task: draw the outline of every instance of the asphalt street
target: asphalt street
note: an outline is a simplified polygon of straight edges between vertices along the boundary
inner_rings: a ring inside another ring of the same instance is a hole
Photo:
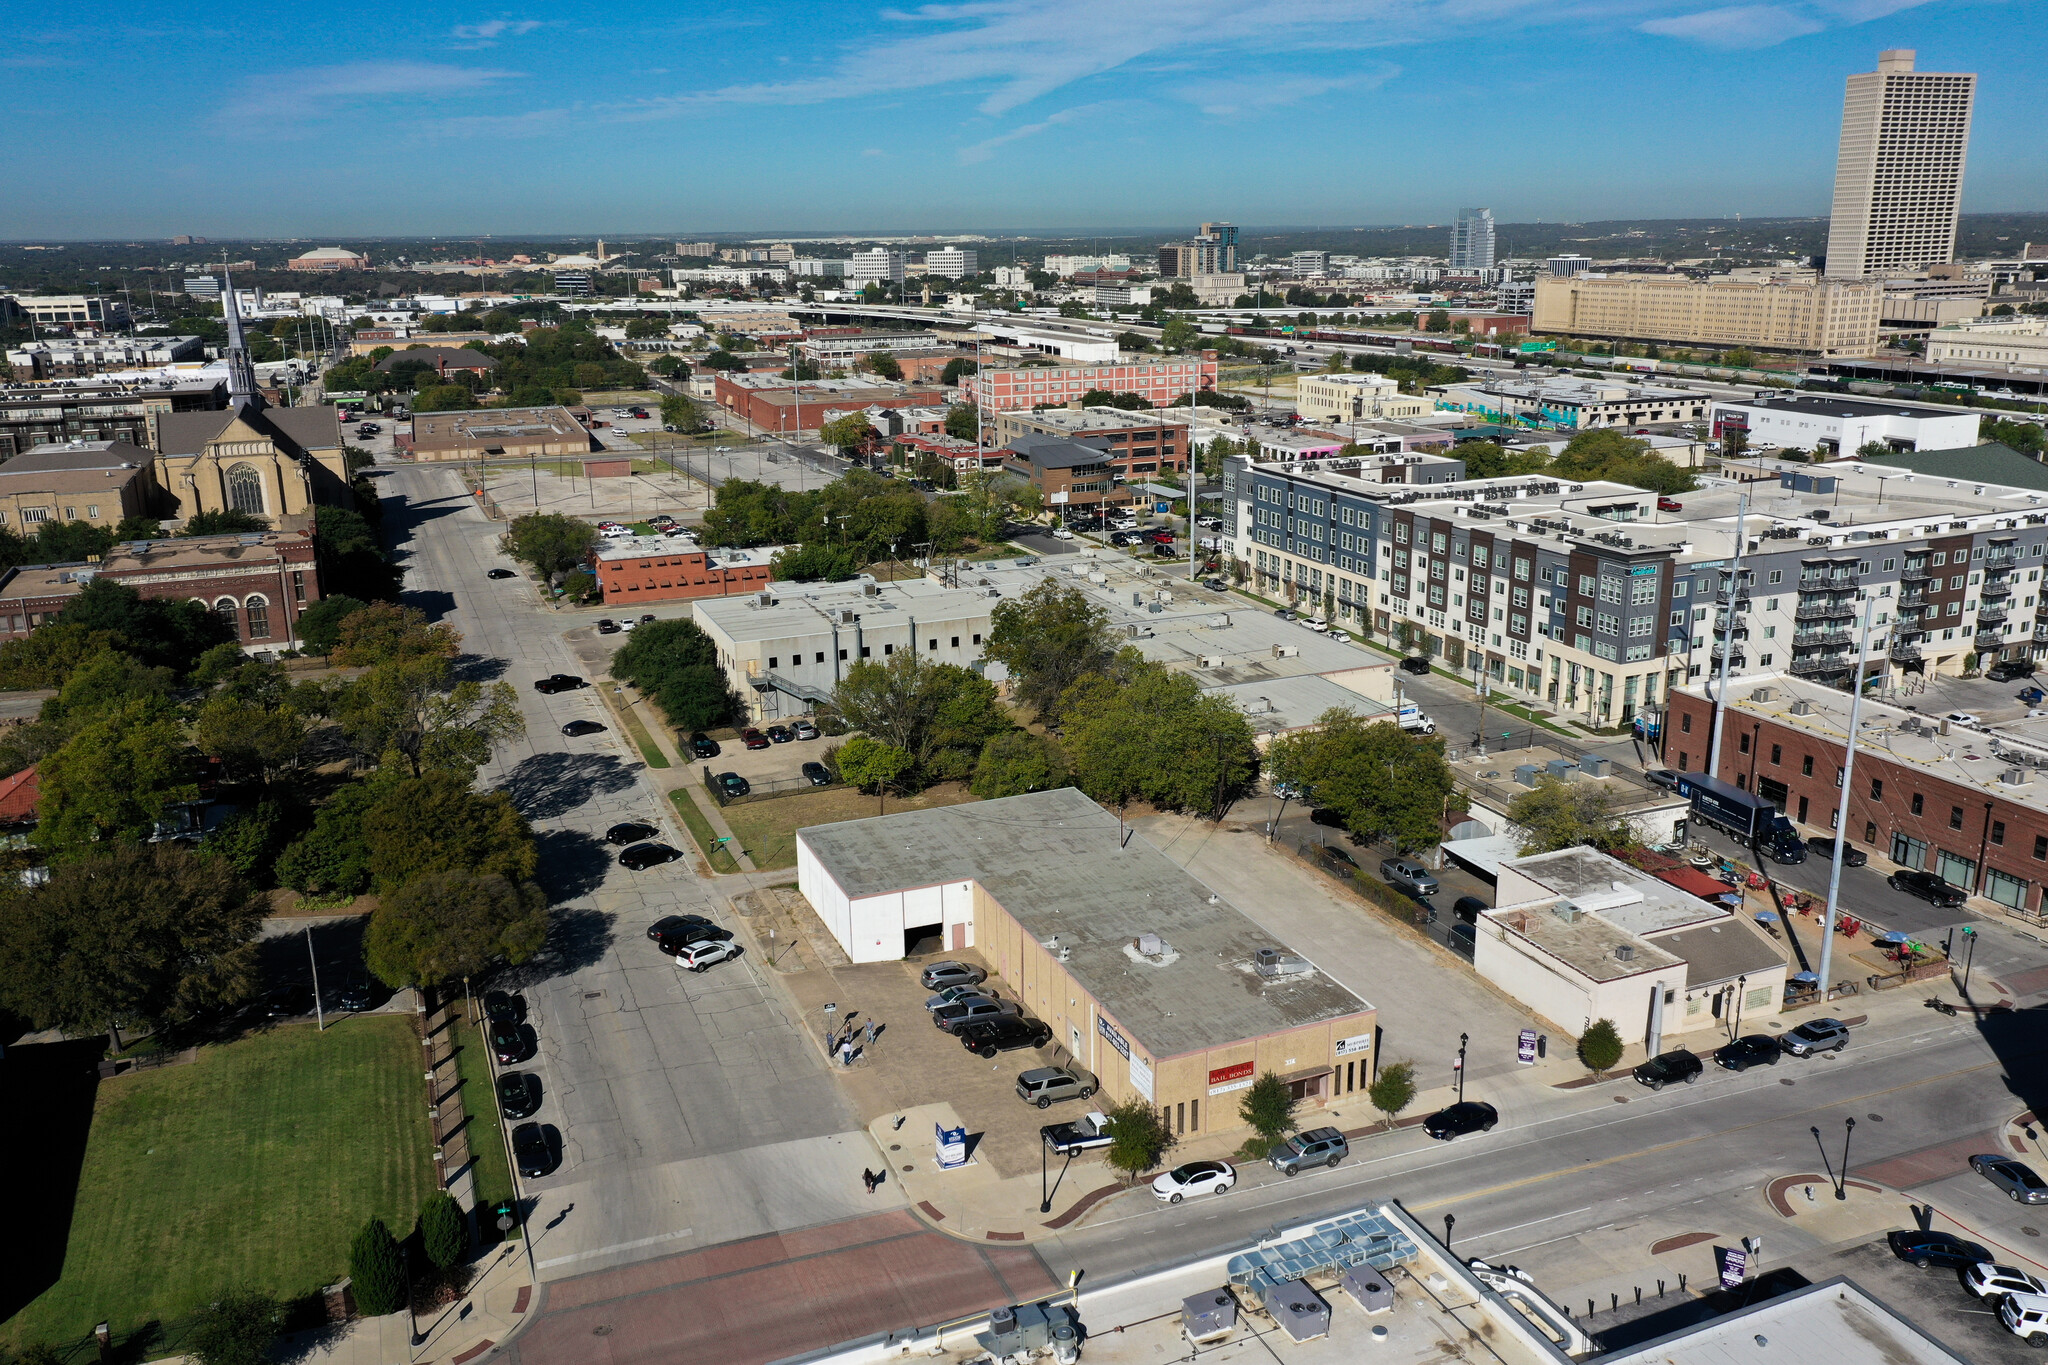
[[[487,581],[486,569],[508,564],[495,547],[502,528],[485,520],[449,470],[399,468],[384,481],[388,524],[406,567],[405,601],[462,631],[466,674],[512,683],[527,721],[527,735],[502,747],[479,781],[508,791],[536,829],[541,849],[540,876],[554,903],[555,929],[545,954],[511,974],[528,999],[539,1053],[521,1067],[540,1075],[547,1099],[538,1119],[559,1129],[564,1160],[556,1172],[526,1184],[543,1278],[877,1209],[858,1179],[872,1148],[756,961],[744,955],[698,976],[681,972],[646,941],[644,926],[667,913],[697,913],[730,924],[727,899],[679,861],[637,874],[618,867],[601,833],[620,820],[641,819],[666,827],[671,845],[693,847],[670,813],[665,790],[689,779],[687,769],[651,770],[616,731],[569,739],[559,729],[572,718],[612,722],[594,689],[543,697],[530,687],[535,676],[582,670],[564,635],[584,621],[539,604],[527,578]]]

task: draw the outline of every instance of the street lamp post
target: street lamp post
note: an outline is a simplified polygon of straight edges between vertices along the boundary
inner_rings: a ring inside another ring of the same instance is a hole
[[[410,1273],[410,1243],[401,1245],[404,1287],[410,1331],[410,1345],[416,1348],[425,1341],[425,1335],[420,1330],[414,1306],[413,1283]]]
[[[1449,1253],[1451,1249],[1453,1229],[1455,1222],[1454,1214],[1447,1213],[1444,1218],[1445,1231],[1444,1244],[1446,1252]]]
[[[1457,1098],[1459,1103],[1463,1102],[1466,1057],[1469,1038],[1469,1034],[1461,1033],[1457,1072]]]
[[[1845,1117],[1844,1149],[1836,1193],[1837,1200],[1845,1201],[1847,1174],[1849,1167],[1849,1154],[1850,1142],[1856,1122],[1853,1117]]]
[[[1978,937],[1977,932],[1973,926],[1962,926],[1962,932],[1965,937],[1967,944],[1964,977],[1959,991],[1967,998],[1971,971],[1974,957],[1974,947]]]
[[[1735,1005],[1733,1031],[1730,1036],[1731,1041],[1740,1037],[1740,1029],[1741,1017],[1746,989],[1746,974],[1739,975]]]

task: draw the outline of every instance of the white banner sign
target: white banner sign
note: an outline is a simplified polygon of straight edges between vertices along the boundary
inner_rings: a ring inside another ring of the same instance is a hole
[[[1370,1050],[1373,1034],[1366,1034],[1338,1040],[1335,1045],[1335,1055],[1340,1057],[1364,1053]]]
[[[1129,1059],[1129,1081],[1132,1086],[1148,1103],[1154,1101],[1154,1073],[1150,1063],[1134,1052]]]

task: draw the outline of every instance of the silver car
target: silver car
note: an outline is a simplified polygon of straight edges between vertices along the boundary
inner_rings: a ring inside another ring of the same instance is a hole
[[[2005,1192],[2016,1202],[2028,1205],[2048,1204],[2048,1184],[2026,1164],[1995,1154],[1978,1154],[1968,1158],[1971,1168]]]

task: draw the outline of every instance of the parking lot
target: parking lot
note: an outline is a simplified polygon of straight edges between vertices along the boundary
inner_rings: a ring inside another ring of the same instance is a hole
[[[1849,1276],[1869,1292],[1891,1304],[1943,1344],[1977,1365],[2038,1365],[2043,1353],[2005,1330],[1998,1319],[1995,1306],[1970,1294],[1961,1284],[1959,1272],[1934,1268],[1923,1271],[1895,1258],[1882,1236],[1839,1252],[1807,1269],[1815,1281],[1839,1274]]]

